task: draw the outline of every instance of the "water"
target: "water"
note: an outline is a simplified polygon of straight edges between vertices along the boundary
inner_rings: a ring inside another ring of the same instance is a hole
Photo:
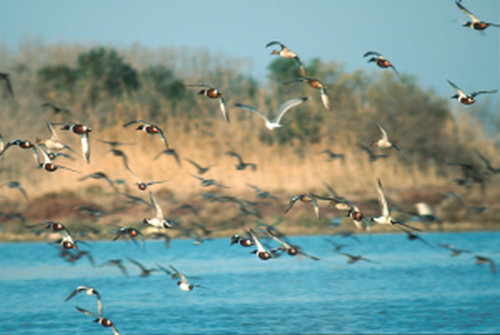
[[[89,243],[80,247],[92,253],[98,265],[112,259],[122,258],[131,276],[125,277],[116,267],[92,267],[85,258],[71,265],[58,256],[59,249],[46,243],[26,243],[0,244],[0,334],[109,334],[113,332],[93,322],[93,318],[75,311],[75,304],[92,311],[97,311],[95,297],[81,293],[67,302],[63,300],[79,285],[94,286],[102,296],[105,316],[112,320],[121,334],[220,334],[407,333],[500,333],[500,288],[498,276],[491,273],[487,265],[476,266],[473,254],[488,256],[500,264],[500,233],[493,232],[475,233],[438,233],[421,235],[432,244],[447,243],[475,252],[451,258],[449,251],[438,247],[430,247],[418,241],[408,241],[402,234],[385,234],[360,237],[361,243],[349,238],[336,237],[340,243],[347,244],[345,252],[366,257],[379,263],[358,262],[348,265],[344,256],[332,252],[332,247],[322,236],[290,237],[291,242],[302,246],[305,252],[322,258],[318,262],[305,258],[299,259],[285,255],[265,262],[250,253],[250,249],[229,245],[229,239],[215,239],[196,246],[189,240],[175,240],[168,250],[161,241],[147,241],[145,251],[126,241]],[[127,260],[127,256],[136,259],[148,267],[173,265],[184,274],[201,277],[189,281],[203,285],[190,292],[183,292],[164,272],[155,272],[147,278],[139,277],[139,269]]]

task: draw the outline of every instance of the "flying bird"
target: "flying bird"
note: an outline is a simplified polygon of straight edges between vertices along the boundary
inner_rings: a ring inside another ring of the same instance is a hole
[[[139,262],[134,259],[127,257],[128,260],[135,265],[141,270],[140,277],[145,277],[149,276],[152,272],[154,272],[158,270],[157,268],[151,268],[149,269],[147,268]]]
[[[455,3],[459,9],[467,15],[470,19],[471,20],[466,22],[462,25],[465,27],[468,27],[474,30],[482,31],[489,27],[490,26],[496,27],[500,27],[500,24],[491,23],[489,22],[485,22],[480,20],[471,12],[464,7],[459,1],[455,1]]]
[[[368,156],[368,160],[370,163],[374,162],[379,159],[386,158],[389,156],[386,154],[376,154],[368,147],[364,145],[358,143],[358,146],[364,151],[365,151]]]
[[[328,95],[326,89],[327,87],[319,80],[314,78],[304,77],[300,77],[295,80],[287,82],[284,83],[284,85],[297,82],[303,82],[307,83],[310,87],[320,90],[320,94],[322,103],[324,107],[328,110],[330,110],[330,103]]]
[[[318,219],[320,216],[320,210],[316,199],[313,195],[309,194],[300,194],[291,197],[289,202],[287,206],[284,211],[284,213],[287,213],[293,206],[297,201],[301,201],[302,202],[307,203],[311,202],[316,216]]]
[[[46,102],[41,105],[41,107],[46,107],[51,108],[54,113],[57,114],[58,114],[62,112],[68,114],[70,113],[70,110],[67,108],[61,107],[51,102]]]
[[[369,61],[367,62],[375,62],[375,64],[381,68],[385,69],[390,67],[395,72],[398,77],[401,77],[399,73],[391,62],[379,53],[375,51],[368,51],[362,56],[364,57],[373,56],[367,60]]]
[[[257,168],[257,165],[253,163],[248,163],[243,161],[242,157],[238,153],[230,151],[228,151],[227,150],[226,155],[235,157],[238,161],[238,164],[236,165],[235,166],[237,170],[244,170],[248,167],[251,167],[254,172]]]
[[[381,133],[382,137],[380,139],[373,141],[373,145],[374,145],[382,149],[394,148],[395,149],[402,154],[405,159],[408,160],[408,156],[406,154],[398,145],[391,141],[390,141],[386,131],[382,127],[377,121],[376,124]]]
[[[153,193],[150,190],[150,198],[151,202],[154,207],[156,212],[155,217],[152,218],[150,217],[145,218],[143,221],[144,224],[152,226],[158,228],[165,228],[167,229],[172,227],[174,225],[170,221],[164,218],[163,212],[160,206],[156,200]]]
[[[143,249],[145,246],[145,242],[144,237],[140,230],[130,227],[120,227],[117,231],[116,235],[113,239],[113,241],[115,241],[121,237],[124,236],[129,236],[133,242],[137,244],[137,238],[140,238]]]
[[[123,127],[127,127],[133,124],[139,124],[136,128],[137,131],[142,131],[148,134],[153,135],[158,135],[165,146],[167,150],[168,148],[169,150],[169,146],[166,138],[162,129],[159,127],[155,125],[142,120],[133,120],[123,124]]]
[[[24,188],[20,182],[16,181],[8,181],[0,185],[0,188],[6,185],[8,187],[12,189],[15,188],[19,190],[23,195],[27,202],[28,200],[29,202],[29,198]]]
[[[82,313],[93,317],[96,318],[94,321],[104,327],[108,327],[112,330],[114,335],[120,335],[119,331],[116,328],[111,320],[103,317],[102,315],[98,315],[80,307],[76,306],[75,307],[78,311]]]
[[[45,229],[48,229],[54,232],[59,233],[62,237],[60,244],[62,248],[67,249],[73,249],[78,250],[78,247],[69,230],[62,224],[57,222],[52,221],[44,222],[28,226],[26,227],[33,230],[37,227],[41,227]]]
[[[284,58],[291,58],[295,59],[295,60],[299,66],[301,76],[306,77],[306,73],[305,68],[303,64],[298,55],[285,46],[285,45],[278,41],[272,41],[266,44],[266,48],[271,46],[273,45],[277,45],[281,48],[279,50],[273,49],[271,53],[271,55],[277,55]]]
[[[475,254],[476,263],[477,265],[488,264],[490,268],[491,273],[495,274],[497,272],[495,262],[490,258],[484,256],[476,255]]]
[[[76,134],[80,135],[81,145],[82,152],[85,160],[90,164],[90,148],[89,133],[92,132],[92,129],[85,125],[72,122],[63,122],[64,126],[60,129],[71,131]],[[62,123],[54,123],[55,126]]]
[[[470,105],[472,104],[476,101],[475,97],[480,94],[490,94],[495,93],[498,91],[496,90],[480,91],[472,92],[470,95],[465,93],[465,92],[452,82],[449,79],[448,82],[458,93],[450,97],[453,99],[456,99],[461,103],[465,105]]]
[[[211,168],[217,165],[214,164],[210,165],[209,165],[205,167],[202,166],[190,159],[186,158],[183,159],[185,160],[195,167],[197,169],[197,173],[200,175],[202,175],[208,171]]]
[[[255,113],[261,117],[265,122],[266,127],[270,130],[281,127],[280,121],[283,117],[286,112],[292,108],[310,99],[310,97],[305,97],[299,98],[289,100],[282,104],[274,118],[270,120],[263,114],[254,107],[236,102],[235,106],[249,110]]]
[[[38,153],[34,144],[28,140],[17,139],[13,139],[8,142],[7,143],[0,152],[0,156],[2,156],[5,152],[7,150],[11,147],[14,146],[18,146],[23,149],[31,149],[32,151],[33,156],[35,160],[37,168],[39,165],[39,158]]]
[[[262,260],[267,260],[271,258],[272,258],[272,256],[271,252],[266,249],[262,244],[252,229],[248,229],[248,233],[250,237],[254,242],[257,246],[257,250],[254,251],[258,257]]]
[[[103,307],[101,297],[99,293],[95,288],[89,286],[81,285],[83,286],[79,286],[74,290],[70,293],[70,295],[64,300],[67,301],[69,300],[76,295],[81,292],[85,292],[88,295],[95,295],[97,299],[98,311],[98,313],[101,317],[103,314]]]
[[[216,88],[213,87],[213,86],[201,83],[197,83],[199,84],[191,84],[186,86],[191,87],[204,87],[197,94],[202,95],[208,98],[214,99],[218,99],[219,105],[220,110],[223,118],[229,123],[230,121],[229,115],[225,104],[225,100],[224,99],[221,91]]]

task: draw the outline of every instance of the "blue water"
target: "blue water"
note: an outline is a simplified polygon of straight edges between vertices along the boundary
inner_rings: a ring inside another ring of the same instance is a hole
[[[111,330],[92,322],[94,318],[77,312],[74,305],[96,312],[96,298],[81,293],[65,303],[64,299],[79,285],[90,285],[99,291],[103,299],[104,315],[112,320],[121,334],[223,334],[406,333],[500,333],[500,288],[498,274],[492,274],[487,265],[475,265],[474,254],[488,256],[500,264],[500,232],[475,233],[430,233],[421,235],[431,244],[448,243],[474,252],[451,258],[449,251],[439,247],[430,247],[418,241],[408,241],[402,234],[385,234],[359,237],[360,242],[347,238],[336,237],[339,243],[348,244],[342,251],[367,258],[380,263],[359,262],[348,265],[345,257],[334,252],[324,236],[290,237],[291,242],[302,246],[305,252],[320,257],[320,261],[284,256],[264,262],[251,253],[250,249],[229,245],[229,239],[215,239],[196,246],[190,240],[175,240],[169,249],[161,241],[147,241],[145,251],[126,241],[89,243],[80,247],[92,253],[98,265],[112,259],[122,258],[131,276],[126,277],[115,266],[94,267],[84,258],[71,264],[59,257],[57,248],[47,243],[24,243],[0,244],[0,334],[112,334]],[[127,255],[153,268],[157,262],[167,268],[170,263],[186,275],[200,277],[189,281],[203,285],[185,293],[164,272],[155,272],[149,277],[138,277],[139,269],[127,260]]]

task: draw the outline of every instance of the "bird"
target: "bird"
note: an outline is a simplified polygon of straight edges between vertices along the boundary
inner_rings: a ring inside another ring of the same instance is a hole
[[[179,156],[176,150],[172,148],[168,148],[164,150],[163,150],[156,155],[153,160],[157,160],[161,155],[168,155],[173,156],[176,162],[180,168],[182,168],[182,164],[180,160]]]
[[[100,295],[98,291],[94,288],[89,286],[81,285],[74,289],[65,300],[66,301],[70,300],[73,297],[77,294],[81,292],[85,292],[88,295],[95,295],[97,299],[98,313],[98,315],[102,316],[103,314],[103,309],[102,300]]]
[[[85,125],[68,121],[63,123],[65,125],[60,129],[71,131],[76,134],[80,136],[82,153],[87,163],[90,163],[90,148],[89,133],[92,132],[92,129]],[[54,123],[54,125],[60,124],[62,123]]]
[[[299,66],[301,76],[306,77],[306,73],[305,68],[303,64],[298,55],[285,46],[285,45],[278,41],[272,41],[266,44],[266,48],[273,45],[278,45],[280,48],[280,50],[273,49],[271,53],[271,55],[277,55],[284,58],[292,58],[296,61]]]
[[[60,246],[65,249],[72,249],[79,250],[76,242],[73,238],[69,230],[62,224],[58,222],[50,221],[40,223],[36,224],[27,226],[27,228],[32,229],[36,229],[36,227],[41,227],[45,229],[49,229],[54,232],[58,233],[63,237],[60,241]]]
[[[496,90],[480,91],[472,92],[470,95],[465,93],[465,92],[452,82],[449,80],[447,80],[448,82],[458,93],[452,96],[451,95],[451,99],[457,99],[457,101],[465,105],[470,105],[474,103],[476,101],[475,97],[480,94],[490,94],[495,93],[498,91]]]
[[[298,194],[300,195],[295,195],[291,197],[289,202],[286,208],[285,207],[284,213],[287,213],[293,206],[297,201],[305,202],[306,203],[311,202],[316,216],[318,219],[320,216],[320,211],[316,198],[310,194]]]
[[[358,143],[358,145],[361,149],[367,153],[369,162],[371,163],[374,162],[379,159],[386,158],[389,156],[386,154],[376,154],[368,147],[364,145]]]
[[[136,180],[136,184],[139,190],[141,191],[145,191],[148,187],[149,186],[156,184],[160,184],[166,182],[167,180],[152,181],[146,182],[142,181],[127,165],[126,168],[134,178]]]
[[[7,91],[12,98],[14,98],[14,95],[11,82],[10,79],[10,74],[5,72],[0,72],[0,81],[4,81],[5,82],[5,86],[7,90]]]
[[[255,245],[255,243],[247,230],[245,237],[238,234],[233,234],[231,237],[230,241],[230,245],[238,244],[241,246],[245,247],[249,247]]]
[[[431,244],[429,243],[417,234],[409,230],[404,228],[405,227],[400,227],[398,226],[399,229],[406,233],[407,237],[408,240],[412,241],[416,240],[420,240],[423,243],[429,246],[431,246]]]
[[[283,117],[286,112],[292,108],[310,99],[310,97],[305,97],[299,98],[289,100],[282,104],[274,118],[270,120],[263,114],[254,107],[236,102],[235,106],[249,110],[255,113],[261,117],[265,122],[265,126],[270,130],[281,127],[280,121]]]
[[[156,200],[153,193],[150,190],[150,200],[156,211],[155,217],[152,218],[148,217],[143,219],[143,223],[157,228],[166,228],[164,229],[172,228],[173,224],[168,220],[164,218],[162,209]]]
[[[134,259],[130,258],[132,257],[127,257],[128,260],[132,263],[136,265],[141,270],[140,277],[146,277],[150,275],[153,272],[159,270],[156,268],[151,268],[149,269],[147,268],[139,262]]]
[[[379,139],[374,141],[373,142],[372,144],[382,149],[394,148],[395,149],[402,154],[405,159],[408,160],[408,156],[406,154],[398,145],[393,142],[390,141],[386,131],[382,127],[377,121],[376,124],[382,135],[383,136]]]
[[[197,169],[197,173],[198,175],[202,175],[208,171],[211,168],[217,165],[214,164],[210,165],[209,165],[205,167],[202,166],[190,159],[186,158],[183,159],[185,160],[195,167]]]
[[[82,313],[97,318],[93,321],[104,327],[108,327],[112,330],[114,335],[120,335],[119,331],[116,328],[111,320],[103,317],[102,315],[98,315],[80,307],[76,306],[75,307],[78,311]]]
[[[134,243],[137,243],[136,238],[139,237],[143,248],[145,247],[145,242],[144,237],[140,230],[130,227],[120,227],[117,231],[115,236],[113,239],[114,242],[122,236],[127,236],[127,235],[131,238]]]
[[[13,139],[8,142],[7,143],[0,152],[0,156],[2,156],[10,147],[14,146],[18,146],[23,149],[31,149],[37,168],[39,165],[39,158],[38,153],[34,144],[28,140],[18,139]]]
[[[350,217],[353,221],[357,228],[361,230],[369,230],[370,228],[369,222],[367,221],[365,217],[357,206],[352,202],[341,198],[316,195],[317,194],[311,194],[315,199],[320,200],[324,200],[329,201],[331,206],[339,210],[346,211],[346,217]],[[335,192],[332,193],[335,194]]]
[[[374,56],[370,58],[369,57],[368,62],[375,62],[378,67],[382,68],[388,68],[390,67],[395,72],[398,77],[400,77],[399,73],[391,62],[379,53],[375,51],[367,51],[363,56],[363,57]]]
[[[57,152],[66,149],[71,150],[69,151],[74,152],[74,150],[70,147],[62,142],[57,134],[57,133],[49,120],[48,121],[47,119],[46,124],[51,134],[50,138],[48,139],[41,139],[37,138],[36,140],[37,144],[43,148],[46,152],[51,152],[55,151]]]
[[[459,1],[455,1],[455,3],[459,9],[463,12],[469,17],[471,21],[468,21],[463,24],[464,27],[468,27],[474,30],[482,31],[489,27],[490,26],[496,27],[500,27],[500,24],[491,23],[482,21],[478,19],[475,15],[464,7]]]
[[[318,154],[324,154],[328,156],[328,161],[332,161],[336,159],[340,159],[344,161],[345,157],[345,155],[341,153],[335,153],[328,149],[326,149],[322,151]]]
[[[128,272],[121,259],[112,259],[100,265],[101,267],[104,266],[115,266],[119,268],[122,273],[126,276],[129,276]]]
[[[214,186],[220,187],[223,188],[230,188],[228,187],[218,183],[213,179],[206,179],[200,176],[198,176],[191,174],[193,177],[201,181],[201,185],[205,187]]]
[[[20,182],[18,181],[8,181],[0,185],[0,187],[6,186],[13,189],[15,188],[19,190],[23,195],[27,202],[28,200],[29,202],[29,198],[24,188]]]
[[[175,272],[171,275],[171,278],[180,279],[177,283],[177,284],[181,290],[186,292],[191,291],[196,287],[200,287],[200,285],[198,284],[190,284],[187,279],[185,275],[184,275],[171,265],[168,266],[173,270],[171,271]]]
[[[54,113],[57,114],[58,114],[62,112],[68,114],[70,114],[70,110],[67,108],[62,107],[58,106],[52,102],[46,102],[42,104],[41,107],[46,107],[51,108]]]
[[[378,199],[382,210],[382,215],[377,217],[372,217],[371,222],[378,224],[400,225],[404,226],[413,230],[420,230],[413,227],[391,217],[387,201],[385,197],[380,179],[377,179],[377,183],[376,186],[378,195]]]
[[[127,127],[133,124],[139,124],[136,128],[136,130],[141,131],[142,131],[151,135],[158,135],[165,146],[167,150],[168,148],[169,150],[169,146],[166,138],[162,129],[156,125],[147,122],[142,120],[132,120],[123,124],[123,127]]]
[[[319,258],[307,254],[303,252],[300,246],[293,245],[286,241],[285,240],[285,236],[278,232],[275,228],[273,229],[269,227],[265,229],[269,236],[281,245],[271,250],[271,253],[281,251],[286,253],[291,256],[301,255],[316,261],[320,260]]]
[[[487,263],[489,265],[491,273],[495,274],[497,272],[495,262],[490,258],[484,256],[478,255],[474,255],[474,256],[476,260],[476,264],[479,265],[485,264]]]
[[[475,149],[476,154],[478,155],[486,169],[489,173],[495,174],[500,173],[500,167],[493,167],[488,159],[483,155],[478,151],[480,150]]]
[[[213,86],[201,83],[197,83],[199,84],[190,84],[185,86],[192,87],[204,87],[197,94],[202,95],[208,98],[214,99],[218,99],[220,111],[225,121],[229,123],[230,121],[229,115],[225,104],[225,100],[224,99],[221,91],[216,88],[213,87]]]
[[[60,168],[61,169],[63,169],[78,173],[80,172],[71,168],[56,164],[54,164],[52,160],[42,147],[40,147],[40,151],[42,155],[43,159],[43,162],[39,161],[38,168],[42,169],[48,172],[53,172]]]
[[[358,261],[364,261],[372,263],[379,264],[379,262],[368,259],[358,255],[352,255],[347,253],[341,252],[336,252],[344,256],[348,257],[348,261],[346,261],[350,264],[356,263]]]
[[[99,142],[104,143],[110,146],[112,150],[113,149],[117,149],[115,148],[119,146],[130,145],[136,145],[136,143],[134,142],[123,142],[111,140],[104,140],[98,139]]]
[[[270,251],[269,251],[265,248],[257,237],[253,229],[249,229],[247,232],[252,240],[253,240],[257,247],[257,250],[254,251],[259,258],[264,261],[269,259],[272,258],[272,255]]]
[[[114,184],[114,182],[109,178],[107,174],[101,171],[97,171],[97,172],[92,173],[82,177],[77,180],[79,181],[83,181],[89,178],[96,179],[102,179],[106,181],[117,193],[118,191],[118,190]]]
[[[272,194],[266,191],[264,191],[257,186],[249,184],[245,184],[249,187],[253,188],[257,193],[256,197],[259,199],[263,199],[267,198],[277,200],[279,200],[279,198]]]
[[[243,161],[242,157],[237,153],[232,151],[227,151],[225,154],[229,156],[233,156],[234,157],[238,160],[238,164],[236,165],[235,166],[237,170],[244,170],[248,167],[251,167],[254,172],[257,168],[257,165],[253,163],[248,163]]]
[[[296,79],[282,84],[286,85],[297,82],[303,82],[307,83],[310,87],[320,90],[320,94],[322,103],[325,108],[325,109],[330,110],[330,102],[326,89],[327,87],[319,80],[315,78],[304,77],[300,77]]]
[[[463,253],[470,253],[470,250],[464,249],[458,249],[454,246],[449,244],[443,243],[441,243],[437,246],[450,250],[451,252],[451,256],[455,257],[458,256]]]

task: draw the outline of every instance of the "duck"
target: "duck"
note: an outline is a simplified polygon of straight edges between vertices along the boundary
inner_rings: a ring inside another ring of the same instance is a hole
[[[69,114],[70,114],[70,110],[67,108],[61,107],[52,102],[46,102],[42,104],[41,107],[47,108],[51,108],[55,115],[56,114],[62,113]]]
[[[285,46],[285,45],[278,41],[272,41],[266,44],[266,48],[271,47],[269,46],[276,45],[280,47],[280,49],[279,50],[273,49],[271,53],[271,55],[276,55],[285,58],[292,58],[296,61],[299,66],[301,76],[306,77],[306,73],[305,68],[301,60],[298,55]]]
[[[115,241],[121,237],[127,235],[131,238],[134,243],[137,243],[136,238],[140,238],[143,249],[145,246],[145,242],[144,237],[140,230],[130,227],[120,227],[117,231],[115,236],[112,241]]]
[[[196,287],[202,287],[198,284],[190,284],[187,279],[185,275],[184,275],[171,265],[168,266],[172,269],[173,273],[170,278],[175,278],[175,279],[179,278],[180,280],[176,281],[178,286],[182,291],[187,292],[191,291]]]
[[[0,156],[2,156],[9,148],[13,146],[17,146],[23,149],[28,149],[32,150],[32,153],[36,163],[37,168],[39,165],[39,158],[37,150],[34,144],[28,140],[20,139],[12,139],[5,144],[3,148],[0,152]]]
[[[81,147],[84,158],[89,165],[90,161],[90,149],[89,134],[93,130],[86,125],[68,121],[63,123],[63,127],[60,129],[71,131],[76,134],[80,136],[81,143]],[[54,123],[54,125],[60,124],[62,123]]]
[[[264,191],[260,188],[257,186],[250,184],[245,184],[249,187],[255,190],[257,193],[256,197],[259,199],[267,199],[265,198],[271,199],[278,200],[280,199],[276,196],[266,191]]]
[[[304,97],[302,98],[298,98],[289,100],[282,104],[274,118],[270,120],[263,114],[256,109],[256,108],[249,105],[238,103],[235,104],[235,107],[238,107],[249,110],[255,113],[261,117],[265,121],[265,125],[267,129],[271,130],[282,127],[280,122],[286,112],[292,108],[310,99],[310,97]]]
[[[330,150],[330,149],[326,149],[322,151],[318,154],[324,154],[328,157],[328,161],[333,161],[336,159],[341,159],[343,162],[345,159],[345,155],[342,153],[335,153]]]
[[[370,221],[375,224],[394,225],[400,225],[404,226],[413,230],[420,230],[407,224],[399,220],[397,220],[391,217],[387,201],[384,194],[381,180],[377,177],[376,189],[377,187],[378,198],[382,211],[382,215],[377,217],[372,217]]]
[[[398,226],[399,229],[405,233],[406,233],[407,237],[407,239],[411,241],[418,240],[425,244],[429,246],[431,246],[431,244],[417,234],[409,230],[404,228],[405,227],[400,227]]]
[[[286,252],[290,256],[295,256],[300,255],[319,262],[319,258],[314,256],[309,255],[303,252],[300,246],[293,245],[286,241],[285,240],[285,236],[278,231],[274,228],[267,227],[266,230],[267,234],[274,240],[281,245],[271,250],[271,253],[276,252]]]
[[[129,276],[128,272],[121,259],[112,259],[100,265],[101,267],[104,266],[115,266],[119,268],[123,275],[128,276]]]
[[[0,188],[4,186],[6,186],[9,188],[14,189],[14,188],[19,190],[27,201],[29,201],[29,198],[26,191],[22,185],[19,181],[8,181],[0,185]]]
[[[268,260],[273,257],[271,252],[269,251],[265,248],[257,237],[253,229],[249,229],[247,232],[251,239],[253,240],[257,247],[257,250],[254,251],[258,258],[264,261]]]
[[[78,311],[82,313],[97,318],[93,321],[104,327],[108,327],[112,330],[114,335],[120,335],[119,331],[116,328],[111,320],[107,318],[105,318],[101,315],[98,315],[80,307],[76,306],[75,307]]]
[[[211,99],[218,99],[220,111],[222,116],[227,123],[231,122],[230,121],[229,115],[226,107],[224,98],[221,91],[213,86],[201,83],[197,83],[199,84],[190,84],[186,86],[191,87],[202,87],[202,89],[197,93]]]
[[[43,158],[43,162],[39,162],[38,167],[39,168],[44,170],[48,172],[53,172],[59,169],[62,169],[78,173],[80,172],[78,171],[68,167],[63,166],[58,164],[54,164],[52,160],[42,147],[39,147]]]
[[[166,228],[164,229],[172,228],[173,224],[168,220],[164,218],[162,209],[156,200],[153,193],[150,190],[150,200],[156,211],[155,217],[151,218],[149,217],[142,220],[144,224],[158,228]]]
[[[439,243],[438,246],[449,250],[450,252],[451,250],[451,256],[455,257],[460,255],[463,253],[470,253],[471,251],[467,249],[459,249],[454,246],[454,245],[443,243]]]
[[[306,203],[312,203],[315,214],[315,216],[319,219],[320,215],[320,211],[316,198],[311,194],[299,194],[291,197],[289,202],[287,206],[284,211],[284,213],[287,213],[293,206],[297,201],[300,201]]]
[[[257,165],[253,163],[248,163],[243,161],[242,157],[238,153],[231,151],[227,151],[225,154],[229,156],[233,156],[234,157],[238,160],[238,164],[236,165],[235,166],[237,170],[244,170],[248,167],[252,168],[253,172],[254,171],[257,169]]]
[[[470,19],[471,20],[466,22],[462,25],[465,27],[468,27],[474,30],[482,31],[489,27],[490,26],[496,27],[500,27],[500,24],[491,23],[482,21],[478,19],[475,15],[464,7],[459,1],[455,1],[455,3],[459,9],[467,15]]]
[[[346,217],[350,217],[355,225],[359,230],[370,230],[370,226],[368,222],[357,205],[352,202],[342,198],[338,198],[333,196],[327,197],[329,196],[323,196],[312,194],[313,197],[318,200],[325,200],[330,202],[330,206],[342,211],[346,211]]]
[[[375,51],[367,51],[363,56],[363,57],[374,56],[368,59],[369,64],[371,62],[375,62],[375,64],[381,68],[385,69],[390,67],[396,74],[399,78],[400,77],[399,73],[391,62],[379,53]]]
[[[145,277],[149,276],[152,272],[158,271],[158,269],[156,268],[151,268],[149,269],[136,260],[130,257],[127,257],[128,260],[135,265],[141,270],[141,273],[138,275],[141,277]]]
[[[161,142],[165,145],[166,149],[170,149],[166,138],[162,129],[156,125],[147,122],[143,120],[132,120],[123,124],[123,127],[128,127],[133,124],[139,124],[136,128],[137,131],[142,131],[148,134],[152,135],[156,135],[160,136]]]
[[[207,172],[213,167],[217,165],[215,164],[214,164],[206,166],[205,167],[200,165],[194,161],[190,159],[186,158],[183,159],[185,160],[195,167],[197,169],[197,173],[198,175],[202,175]]]
[[[296,79],[282,84],[286,85],[297,82],[303,82],[307,83],[310,87],[321,90],[320,91],[320,95],[322,103],[325,109],[330,110],[330,102],[329,97],[326,90],[327,88],[321,81],[315,78],[305,77],[300,77]]]
[[[97,299],[98,311],[98,315],[102,316],[103,314],[103,306],[100,294],[99,293],[95,288],[89,286],[83,285],[81,285],[74,289],[65,300],[66,301],[70,300],[73,297],[79,293],[82,292],[86,293],[88,295],[95,295]]]
[[[474,257],[476,260],[476,265],[488,264],[490,268],[491,273],[494,274],[497,272],[495,262],[490,258],[484,256],[478,255],[474,255]]]
[[[192,176],[200,181],[201,181],[201,185],[204,187],[215,186],[223,188],[230,188],[227,186],[225,186],[217,182],[213,179],[206,179],[200,176],[195,175],[191,174]]]
[[[480,94],[490,94],[495,93],[498,91],[496,90],[492,90],[472,92],[470,95],[466,94],[465,92],[452,82],[449,80],[447,80],[448,82],[458,93],[452,96],[451,95],[451,99],[458,99],[456,100],[464,105],[469,105],[473,104],[476,100],[475,97]]]
[[[336,252],[344,256],[348,257],[348,259],[347,263],[352,264],[353,264],[359,261],[363,261],[372,263],[379,264],[379,262],[368,259],[358,255],[354,255],[342,252]]]
[[[136,181],[136,185],[140,191],[145,191],[148,187],[149,186],[166,182],[167,180],[152,181],[146,182],[142,181],[127,165],[126,168],[134,178]]]
[[[385,130],[377,121],[376,124],[381,133],[382,137],[379,139],[372,142],[373,145],[378,147],[382,149],[386,149],[393,148],[397,150],[406,160],[408,160],[408,156],[406,154],[398,145],[391,141],[390,141],[386,131]]]
[[[251,237],[248,232],[247,232],[245,237],[242,236],[238,234],[233,234],[231,237],[230,241],[230,245],[238,244],[241,246],[245,247],[249,247],[255,245],[255,243],[253,239]]]
[[[3,81],[7,90],[7,91],[12,98],[14,98],[14,95],[11,82],[10,79],[10,74],[5,72],[0,72],[0,81]]]
[[[163,150],[156,155],[153,160],[157,161],[156,160],[161,157],[159,156],[166,155],[173,156],[177,164],[180,168],[182,168],[182,164],[180,160],[179,156],[176,150],[172,148],[168,148],[168,149]]]
[[[106,181],[116,192],[119,192],[114,183],[109,177],[107,174],[101,171],[98,171],[84,176],[78,179],[78,181],[83,181],[89,178],[96,179],[102,179]]]
[[[50,138],[48,139],[41,139],[37,138],[36,140],[37,144],[43,148],[46,152],[60,151],[64,149],[68,149],[69,151],[74,152],[74,150],[70,147],[65,144],[60,140],[58,135],[54,128],[49,120],[48,121],[47,119],[46,124],[51,134]]]
[[[371,164],[372,163],[379,159],[387,158],[389,156],[386,154],[376,154],[368,147],[362,144],[358,143],[358,146],[364,151],[365,151],[368,156],[368,160]]]

